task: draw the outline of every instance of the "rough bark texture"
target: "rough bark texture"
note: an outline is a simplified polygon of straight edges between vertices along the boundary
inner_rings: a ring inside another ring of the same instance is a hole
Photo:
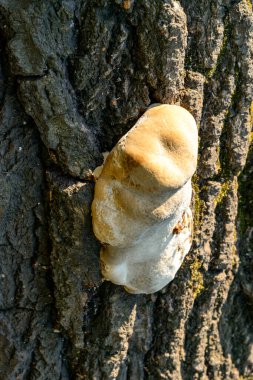
[[[20,379],[60,380],[75,379],[117,380],[154,379],[249,379],[253,374],[253,262],[252,175],[253,153],[248,155],[252,122],[253,64],[253,20],[251,0],[180,0],[90,0],[0,0],[0,121],[0,358],[0,378],[5,380]],[[88,173],[103,161],[101,152],[111,149],[117,140],[130,128],[149,105],[155,102],[180,104],[192,112],[198,122],[200,133],[199,168],[194,180],[195,234],[193,247],[174,281],[162,291],[153,295],[129,295],[119,287],[101,281],[99,270],[99,245],[92,233],[90,209],[94,185]]]

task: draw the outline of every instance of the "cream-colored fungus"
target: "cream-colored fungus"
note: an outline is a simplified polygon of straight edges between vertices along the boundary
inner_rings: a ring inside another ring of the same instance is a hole
[[[195,171],[197,162],[198,135],[195,121],[191,114],[182,107],[164,104],[149,108],[133,127],[116,145],[108,155],[95,186],[95,194],[92,206],[93,229],[96,236],[102,243],[102,247],[100,256],[102,272],[104,278],[116,284],[123,285],[129,293],[152,293],[161,289],[173,279],[191,245],[192,229],[192,216],[190,208],[191,196],[191,178]]]

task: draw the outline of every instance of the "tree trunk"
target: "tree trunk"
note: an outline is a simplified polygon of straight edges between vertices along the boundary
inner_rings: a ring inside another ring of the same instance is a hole
[[[71,379],[117,380],[166,379],[249,379],[253,374],[253,244],[252,193],[253,153],[249,153],[253,106],[253,18],[251,0],[155,0],[43,0],[0,0],[1,31],[0,72],[1,135],[0,166],[0,379],[64,380]],[[163,290],[152,295],[130,295],[118,286],[102,281],[99,270],[99,245],[92,232],[90,209],[94,185],[90,172],[102,162],[102,152],[110,150],[122,135],[128,131],[150,104],[158,102],[180,104],[193,114],[199,126],[200,142],[198,171],[194,178],[195,233],[193,246],[175,279]]]

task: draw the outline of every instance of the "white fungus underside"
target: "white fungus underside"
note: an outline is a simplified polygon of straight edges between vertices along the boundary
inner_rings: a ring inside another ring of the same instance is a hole
[[[110,281],[116,284],[125,286],[126,290],[131,293],[152,293],[161,289],[172,280],[180,267],[186,254],[189,252],[191,245],[192,231],[191,227],[192,221],[192,214],[189,207],[191,198],[191,186],[190,181],[185,189],[185,196],[184,200],[171,220],[165,220],[152,226],[145,231],[143,233],[136,244],[122,248],[106,246],[106,251],[101,250],[102,273],[105,279]],[[177,233],[173,233],[174,226],[182,219],[183,212],[186,216],[187,222],[181,232]]]

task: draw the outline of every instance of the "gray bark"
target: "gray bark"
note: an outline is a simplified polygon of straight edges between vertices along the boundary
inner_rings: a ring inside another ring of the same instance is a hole
[[[5,380],[20,379],[60,380],[75,379],[117,380],[154,379],[249,379],[253,374],[253,265],[252,172],[253,154],[249,148],[252,124],[253,72],[253,18],[251,0],[180,0],[107,0],[0,0],[0,296],[0,378]],[[90,209],[94,186],[90,173],[102,160],[102,152],[110,150],[122,135],[127,132],[150,104],[156,102],[181,104],[196,117],[200,133],[199,165],[194,180],[195,233],[193,247],[173,282],[163,290],[153,295],[130,295],[118,286],[102,281],[99,270],[99,245],[92,233]]]

